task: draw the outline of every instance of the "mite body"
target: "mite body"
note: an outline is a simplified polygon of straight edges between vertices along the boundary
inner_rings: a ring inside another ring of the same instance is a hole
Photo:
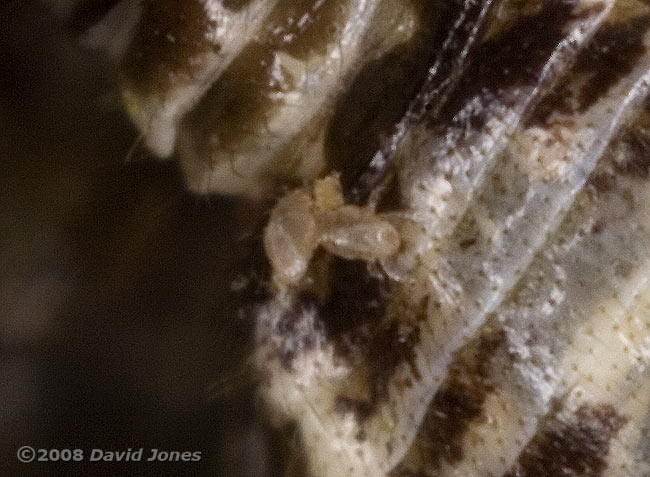
[[[344,204],[338,177],[330,176],[316,182],[311,190],[304,188],[293,191],[280,199],[273,210],[264,234],[264,247],[273,269],[276,283],[282,285],[297,285],[307,270],[309,262],[317,247],[321,246],[332,254],[350,260],[362,260],[370,262],[388,258],[396,253],[400,244],[399,236],[395,227],[385,219],[365,207]]]

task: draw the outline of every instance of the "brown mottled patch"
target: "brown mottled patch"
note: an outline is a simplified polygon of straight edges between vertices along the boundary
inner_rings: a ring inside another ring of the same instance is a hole
[[[351,398],[343,396],[337,396],[335,403],[335,411],[340,414],[354,414],[356,421],[360,423],[364,421],[373,414],[374,408],[370,402],[358,399]]]
[[[323,265],[325,272],[321,286],[322,290],[303,291],[300,296],[301,303],[308,304],[317,311],[319,321],[322,325],[327,339],[333,342],[337,354],[346,359],[360,359],[368,353],[377,326],[384,313],[387,299],[390,293],[392,283],[385,274],[379,271],[371,270],[366,262],[361,261],[347,260],[336,257],[327,257],[327,261]]]
[[[419,328],[406,323],[392,322],[380,328],[376,333],[370,347],[368,359],[372,397],[373,401],[386,398],[388,394],[388,383],[399,365],[404,362],[409,364],[416,378],[420,378],[415,361],[415,355],[414,348],[419,341]]]
[[[325,325],[328,336],[334,338],[354,330],[364,323],[374,324],[383,316],[387,299],[390,293],[391,283],[387,276],[380,272],[371,272],[366,262],[353,260],[346,260],[333,256],[330,265],[329,292],[326,299],[318,304],[321,317]]]
[[[301,297],[290,310],[286,311],[277,321],[269,334],[273,342],[272,347],[284,369],[289,371],[293,369],[293,362],[297,354],[314,349],[324,336],[323,325],[317,316],[310,318],[317,313],[315,304],[305,297]]]
[[[586,184],[599,193],[608,193],[616,187],[618,178],[624,176],[645,180],[650,179],[650,116],[647,110],[644,110],[626,127],[610,145],[606,154],[603,159],[604,169],[593,173]]]
[[[328,331],[328,337],[334,338],[335,348],[338,354],[352,360],[365,358],[368,368],[369,400],[360,401],[345,399],[337,402],[337,409],[342,412],[354,412],[360,423],[373,412],[378,401],[388,396],[388,385],[396,370],[403,363],[408,363],[414,375],[398,381],[397,386],[412,387],[414,379],[421,379],[415,361],[415,347],[419,341],[419,328],[414,324],[417,320],[417,315],[409,322],[396,320],[388,322],[381,322],[385,309],[385,303],[391,283],[386,277],[380,278],[367,273],[367,264],[343,261],[343,271],[332,275],[346,278],[330,279],[337,285],[338,291],[334,290],[328,297],[327,302],[320,305],[320,311]],[[428,301],[424,300],[416,309],[426,308]],[[358,266],[363,266],[366,272],[359,271]]]
[[[593,187],[594,190],[599,193],[605,193],[609,192],[615,188],[616,184],[616,179],[614,175],[610,173],[606,172],[599,172],[591,175],[588,180],[587,185]]]
[[[178,82],[187,82],[192,80],[193,76],[200,66],[191,59],[209,51],[218,51],[219,47],[206,39],[205,33],[215,29],[219,26],[206,15],[204,3],[200,0],[170,1],[147,0],[143,2],[143,12],[137,29],[121,65],[122,78],[134,90],[144,95],[152,93],[162,95]]]
[[[543,98],[533,110],[532,114],[526,120],[525,127],[546,125],[549,118],[553,113],[568,115],[572,114],[576,108],[574,94],[570,86],[569,79],[561,82],[547,94]]]
[[[548,94],[544,97],[527,122],[528,125],[544,125],[552,113],[571,114],[575,111],[583,112],[609,91],[619,79],[630,73],[646,49],[643,43],[643,39],[650,25],[650,16],[634,17],[623,24],[615,24],[607,26],[598,31],[590,44],[579,53],[572,73],[563,80]],[[580,77],[584,85],[575,93],[571,87],[575,77]]]
[[[614,158],[614,165],[615,171],[621,174],[647,180],[650,175],[650,130],[640,126],[628,129],[616,143],[621,154],[616,154]]]
[[[471,422],[481,419],[483,415],[483,406],[486,396],[492,389],[488,374],[491,357],[504,343],[505,335],[501,332],[483,334],[470,345],[458,353],[449,371],[448,377],[434,396],[420,429],[416,444],[420,458],[425,460],[427,469],[437,469],[443,460],[451,464],[463,459],[462,440]]]
[[[459,247],[463,250],[464,250],[476,244],[477,240],[476,238],[474,238],[465,240],[459,242]]]
[[[587,74],[587,83],[579,93],[579,111],[584,111],[610,90],[617,82],[621,78],[630,73],[638,61],[639,57],[645,54],[646,49],[643,43],[644,37],[650,26],[650,16],[645,16],[634,18],[622,25],[617,24],[605,27],[598,32],[590,44],[578,58],[576,65],[576,72]]]
[[[411,470],[405,465],[400,464],[393,469],[393,470],[389,472],[388,477],[427,477],[427,474],[423,472]]]
[[[600,233],[605,229],[606,225],[604,222],[599,220],[600,221],[595,222],[592,227],[591,229],[591,233],[595,234],[599,234]]]
[[[541,71],[553,51],[565,36],[567,26],[578,17],[573,12],[576,0],[544,0],[541,11],[533,15],[522,17],[499,36],[483,43],[474,53],[472,62],[450,100],[441,111],[439,118],[435,116],[426,118],[432,128],[448,127],[449,123],[460,126],[469,125],[479,130],[491,116],[490,106],[494,104],[512,105],[528,94],[537,82]],[[477,103],[470,111],[464,111],[465,106],[471,103]]]
[[[457,228],[458,245],[461,250],[465,250],[474,245],[481,240],[481,231],[477,224],[476,219],[473,213],[469,212],[463,217]]]
[[[426,435],[426,444],[419,446],[426,454],[426,458],[432,462],[434,467],[438,467],[443,460],[451,463],[460,461],[463,457],[462,448],[462,438],[470,422],[482,416],[482,408],[486,393],[475,393],[473,389],[464,383],[451,381],[436,393],[432,405],[436,413],[429,413],[423,424]]]
[[[557,416],[551,417],[544,425],[542,429],[521,454],[517,463],[504,477],[531,477],[584,476],[597,477],[603,475],[610,446],[610,442],[626,422],[626,418],[617,414],[613,406],[606,404],[593,406],[582,405],[568,423]]]

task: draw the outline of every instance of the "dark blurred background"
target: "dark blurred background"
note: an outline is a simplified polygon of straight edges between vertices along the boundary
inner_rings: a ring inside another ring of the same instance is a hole
[[[215,197],[197,197],[186,194],[175,162],[157,162],[137,147],[130,151],[137,135],[120,109],[109,66],[98,53],[82,49],[37,2],[18,1],[0,7],[0,475],[277,475],[282,464],[280,440],[264,422],[247,364],[253,325],[245,307],[259,298],[258,281],[252,272],[262,264],[258,242],[265,206]],[[131,448],[202,451],[200,462],[161,465],[112,463],[20,464],[15,453],[21,445],[50,448],[123,450]]]

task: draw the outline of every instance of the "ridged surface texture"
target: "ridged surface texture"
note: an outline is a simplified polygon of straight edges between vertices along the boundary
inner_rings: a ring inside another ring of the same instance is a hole
[[[298,441],[295,462],[286,464],[288,476],[303,472],[316,476],[650,476],[650,98],[650,3],[646,0],[254,0],[228,1],[188,0],[181,2],[121,2],[102,21],[84,30],[84,42],[124,46],[112,49],[126,107],[153,153],[179,158],[191,191],[279,198],[289,189],[302,187],[305,215],[314,214],[309,203],[313,181],[329,175],[340,180],[348,217],[379,218],[399,232],[399,251],[390,255],[351,260],[346,247],[329,236],[325,250],[303,240],[309,254],[290,284],[268,282],[268,299],[255,308],[257,345],[254,358],[267,411],[279,426],[293,424]],[[301,224],[299,211],[288,229],[272,229],[290,247]]]

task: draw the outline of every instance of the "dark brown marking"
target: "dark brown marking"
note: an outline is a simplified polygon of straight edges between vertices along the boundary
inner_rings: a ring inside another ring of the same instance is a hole
[[[364,323],[374,324],[383,316],[387,299],[390,293],[391,283],[385,275],[379,272],[371,273],[366,262],[360,261],[352,261],[333,257],[330,264],[329,293],[327,299],[319,304],[320,314],[324,322],[329,337],[334,337],[352,331]]]
[[[492,389],[489,377],[491,359],[502,346],[506,338],[503,332],[487,332],[482,334],[471,343],[458,352],[449,371],[448,377],[436,393],[423,420],[413,447],[417,453],[418,469],[410,469],[404,465],[397,466],[400,471],[409,473],[395,475],[420,475],[415,471],[435,471],[443,462],[454,463],[463,459],[462,440],[471,423],[483,418],[483,407],[486,396]]]
[[[377,332],[370,347],[368,359],[369,366],[372,400],[375,401],[386,398],[388,394],[388,383],[399,365],[405,362],[409,364],[416,378],[421,379],[415,362],[415,354],[414,349],[419,341],[419,328],[406,323],[401,323],[393,321],[386,326],[381,327]]]
[[[463,250],[464,250],[476,244],[477,240],[477,238],[473,238],[465,240],[459,242],[459,247]]]
[[[600,233],[604,230],[605,226],[605,223],[602,221],[598,221],[594,223],[591,229],[591,233],[595,234],[599,234]]]
[[[475,393],[472,387],[460,382],[450,382],[437,392],[431,406],[436,410],[436,414],[428,414],[424,424],[427,434],[426,445],[422,447],[436,469],[443,460],[451,463],[460,461],[463,457],[462,448],[462,438],[470,422],[482,416],[482,408],[485,397],[484,393]]]
[[[612,174],[608,172],[599,172],[591,175],[587,183],[587,185],[592,187],[597,192],[601,194],[609,192],[615,188],[616,184],[616,177]]]
[[[461,250],[465,250],[479,242],[481,239],[481,231],[473,214],[469,213],[464,216],[462,221],[459,224],[457,228],[458,240],[458,245]],[[494,180],[499,183],[499,177]],[[495,187],[499,188],[499,184],[495,184]]]
[[[472,58],[472,62],[451,99],[442,110],[439,117],[435,116],[426,118],[431,127],[437,129],[456,124],[459,128],[468,125],[479,130],[491,116],[495,114],[494,105],[511,106],[527,96],[538,81],[542,70],[553,51],[566,34],[567,26],[577,18],[573,13],[576,0],[544,0],[541,11],[537,14],[521,18],[498,37],[484,43],[477,48]],[[462,111],[471,101],[477,106],[470,111]]]
[[[423,423],[422,430],[425,438],[423,448],[429,462],[436,468],[443,460],[449,463],[459,462],[463,457],[462,450],[462,439],[471,422],[481,419],[483,415],[483,406],[486,396],[492,389],[488,375],[490,359],[506,339],[502,332],[493,335],[485,334],[480,336],[473,352],[466,356],[459,355],[459,359],[453,364],[449,372],[449,376],[434,397]]]
[[[400,464],[394,468],[388,475],[390,477],[428,477],[428,474],[419,471],[415,471],[410,469],[404,465]]]
[[[542,100],[528,121],[529,125],[542,125],[547,123],[550,116],[553,112],[570,115],[575,111],[583,112],[601,98],[617,83],[619,79],[630,73],[646,50],[643,41],[645,34],[650,26],[650,16],[635,17],[623,25],[616,24],[605,27],[598,31],[589,45],[579,53],[574,67],[570,75],[562,81],[548,94]],[[585,84],[576,94],[570,86],[575,77],[580,77]]]
[[[618,415],[612,405],[605,404],[594,406],[582,405],[568,423],[557,416],[553,416],[544,424],[543,428],[522,453],[514,468],[503,477],[553,477],[562,476],[569,477],[586,476],[595,477],[602,476],[606,466],[606,460],[611,440],[626,423],[626,418]]]
[[[569,88],[569,80],[562,81],[546,95],[542,99],[530,116],[526,121],[526,127],[537,126],[542,126],[546,125],[549,117],[554,113],[569,115],[575,111],[576,107],[573,91]]]
[[[615,85],[619,79],[630,73],[646,50],[643,44],[644,37],[650,25],[650,16],[645,16],[634,18],[622,25],[612,25],[602,29],[597,33],[591,43],[578,58],[575,71],[587,74],[588,83],[581,91],[579,97],[579,111],[585,111]]]
[[[618,146],[621,154],[617,154],[614,160],[614,166],[617,173],[646,180],[650,177],[650,131],[639,124],[637,127],[630,128],[621,138],[618,142]]]
[[[364,421],[373,414],[374,408],[370,402],[358,399],[351,398],[343,396],[337,396],[335,403],[335,411],[340,414],[353,414],[358,422],[360,423]]]
[[[301,298],[302,302],[311,303],[316,308],[328,339],[333,341],[337,354],[345,358],[358,358],[366,355],[369,351],[378,324],[385,311],[386,301],[390,294],[392,283],[382,272],[370,270],[368,264],[362,261],[352,261],[329,256],[327,286],[325,293],[303,292]]]
[[[316,348],[317,343],[324,337],[323,324],[316,315],[315,304],[307,299],[301,298],[294,304],[293,308],[284,313],[280,319],[271,323],[262,323],[270,328],[263,334],[271,338],[280,338],[269,343],[284,368],[289,371],[293,369],[293,362],[297,354]]]

